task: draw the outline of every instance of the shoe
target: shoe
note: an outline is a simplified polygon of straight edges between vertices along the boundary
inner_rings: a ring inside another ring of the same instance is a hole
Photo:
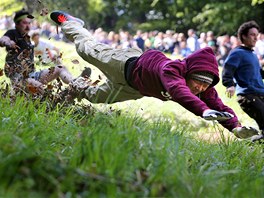
[[[237,138],[246,139],[256,135],[258,135],[258,130],[254,129],[256,128],[250,127],[242,126],[244,127],[237,127],[232,130],[232,131]]]
[[[254,142],[263,142],[264,141],[264,137],[261,133],[260,135],[256,135],[251,137],[251,141]]]
[[[80,75],[80,77],[89,78],[90,78],[91,74],[91,68],[87,67],[85,67],[85,68]]]
[[[74,21],[79,22],[83,27],[84,25],[84,21],[81,20],[81,19],[74,17],[67,13],[62,11],[53,11],[52,13],[51,11],[50,17],[57,25],[61,25],[63,22],[68,21]]]
[[[257,142],[261,144],[263,144],[264,142],[264,131],[262,130],[261,129],[261,134],[257,135],[251,137],[251,141],[254,143]]]

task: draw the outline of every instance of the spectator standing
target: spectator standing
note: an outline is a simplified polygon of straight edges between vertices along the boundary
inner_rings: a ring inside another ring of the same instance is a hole
[[[261,72],[264,79],[264,33],[260,33],[258,36],[258,39],[255,46],[255,51],[257,55],[260,62],[261,68]]]
[[[184,58],[188,56],[192,53],[191,49],[187,46],[187,42],[186,41],[182,41],[179,43],[180,53],[183,58]]]
[[[55,47],[52,43],[40,39],[40,35],[38,31],[34,31],[31,36],[32,40],[34,43],[34,53],[35,57],[39,58],[40,62],[45,65],[52,63],[50,62],[59,63],[59,58],[60,52],[59,48]]]
[[[208,31],[206,34],[206,36],[207,46],[211,47],[213,50],[216,55],[218,50],[217,41],[214,35],[213,31]]]
[[[163,41],[164,45],[164,52],[172,54],[171,53],[173,52],[174,46],[175,41],[173,37],[173,31],[171,30],[167,30],[165,33]]]
[[[237,36],[233,35],[231,36],[230,37],[231,49],[233,49],[241,45],[241,41],[239,40]]]
[[[198,50],[199,48],[200,50],[200,43],[198,42],[198,38],[194,30],[195,29],[189,29],[187,33],[188,35],[187,42],[187,46],[191,51],[192,53]]]
[[[205,32],[201,32],[200,35],[199,39],[198,40],[199,43],[200,45],[201,50],[202,48],[207,47],[206,34]]]
[[[162,32],[157,32],[159,33],[155,36],[154,45],[154,49],[161,51],[164,51],[165,49],[163,41],[164,37],[164,33]]]
[[[229,35],[226,34],[226,35],[221,36],[217,38],[218,46],[219,46],[218,49],[217,58],[219,66],[223,66],[225,60],[229,53],[231,49],[231,44]]]
[[[137,30],[136,34],[134,38],[134,42],[138,48],[139,48],[143,51],[145,51],[145,41],[142,36],[142,31],[141,30]]]

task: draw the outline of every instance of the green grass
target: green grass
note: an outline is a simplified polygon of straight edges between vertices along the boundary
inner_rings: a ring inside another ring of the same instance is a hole
[[[109,105],[94,105],[87,107],[87,101],[72,107],[58,107],[50,112],[45,102],[27,100],[22,97],[17,97],[12,103],[8,97],[0,99],[1,118],[0,131],[0,197],[121,197],[259,197],[263,196],[264,172],[263,145],[251,145],[245,141],[238,141],[226,130],[216,123],[204,121],[173,102],[162,102],[153,98],[146,98],[136,101],[131,101]],[[86,64],[75,53],[73,46],[69,44],[57,43],[64,51],[64,64],[77,76]],[[242,112],[234,99],[228,99],[224,93],[224,89],[221,84],[216,87],[225,103],[232,107],[239,116],[240,121],[248,125],[256,126],[255,122]],[[98,71],[93,67],[94,79],[98,77]],[[4,54],[1,52],[0,61],[3,66]],[[76,65],[70,61],[77,59],[81,63]],[[219,134],[214,140],[206,140]],[[6,78],[1,76],[2,81]]]

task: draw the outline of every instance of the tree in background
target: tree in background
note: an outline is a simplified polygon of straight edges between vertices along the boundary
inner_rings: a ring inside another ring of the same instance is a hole
[[[130,0],[77,0],[63,0],[59,1],[47,0],[1,0],[0,5],[0,13],[10,15],[15,11],[24,7],[35,13],[35,17],[40,20],[49,20],[48,17],[40,18],[43,9],[52,10],[65,10],[73,15],[83,19],[91,29],[95,29],[101,27],[106,31],[123,29],[134,32],[138,29],[146,31],[153,30],[164,31],[168,29],[174,30],[178,32],[186,32],[191,27],[202,32],[212,30],[217,35],[228,34],[233,35],[239,25],[243,22],[250,20],[254,20],[263,28],[264,22],[261,18],[263,14],[264,6],[264,0],[240,1],[238,4],[237,0],[222,1],[204,0],[195,0],[191,1],[181,0]]]

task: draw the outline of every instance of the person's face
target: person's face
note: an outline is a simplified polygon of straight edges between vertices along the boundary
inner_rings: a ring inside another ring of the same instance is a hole
[[[31,24],[32,20],[28,18],[25,18],[20,21],[19,22],[16,26],[16,27],[18,30],[22,35],[27,34],[28,34],[31,28]]]
[[[243,39],[243,44],[247,47],[252,48],[254,47],[257,41],[258,35],[259,33],[257,29],[255,28],[251,28],[246,36],[244,35],[242,35],[244,40]]]
[[[186,80],[186,83],[190,90],[194,95],[197,95],[205,91],[210,85],[209,83],[208,85],[208,83],[193,79],[190,78]]]

